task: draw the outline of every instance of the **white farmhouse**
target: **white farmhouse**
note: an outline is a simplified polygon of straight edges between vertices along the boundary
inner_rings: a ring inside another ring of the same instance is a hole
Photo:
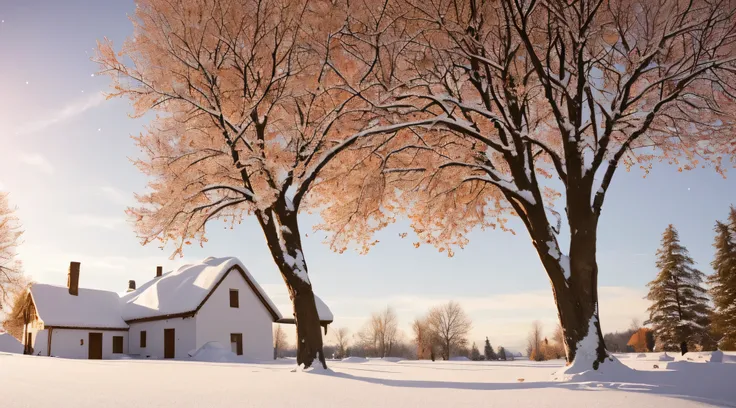
[[[208,258],[200,263],[183,266],[164,275],[158,266],[155,278],[137,288],[134,281],[130,281],[128,292],[122,295],[110,291],[78,288],[80,265],[77,261],[70,264],[67,287],[35,283],[30,289],[23,314],[25,322],[24,347],[27,354],[89,359],[114,358],[118,355],[126,354],[155,358],[187,358],[190,352],[211,341],[231,346],[233,352],[249,360],[265,360],[273,358],[272,323],[294,323],[293,319],[285,319],[267,295],[237,258]],[[329,308],[316,296],[321,323],[326,330],[333,317]]]

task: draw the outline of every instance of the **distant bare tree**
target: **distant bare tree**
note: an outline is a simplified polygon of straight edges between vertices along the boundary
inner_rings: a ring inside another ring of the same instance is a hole
[[[466,347],[468,341],[467,337],[472,327],[472,322],[458,303],[451,301],[446,304],[432,308],[427,318],[429,327],[433,335],[437,336],[438,340],[440,344],[443,358],[448,360],[452,351]]]
[[[16,258],[16,252],[17,248],[20,244],[20,239],[23,232],[18,219],[15,215],[15,209],[10,206],[8,202],[8,194],[0,192],[0,310],[3,310],[5,304],[11,302],[11,295],[23,287],[27,283],[21,271],[21,263]]]
[[[412,324],[412,329],[414,336],[414,341],[416,345],[416,355],[417,359],[430,359],[432,356],[433,340],[431,331],[426,317],[421,318],[416,318]]]
[[[630,330],[634,331],[638,331],[641,327],[642,329],[641,320],[638,318],[632,318],[630,325]]]
[[[566,355],[564,340],[564,333],[561,325],[558,323],[555,328],[552,339],[553,341],[552,348],[553,354],[555,359],[564,358]]]
[[[274,329],[273,337],[274,341],[274,359],[283,357],[284,350],[288,347],[287,340],[287,336],[285,331],[279,323]]]
[[[529,333],[527,341],[527,346],[526,350],[530,360],[539,361],[544,360],[544,354],[541,349],[542,349],[542,325],[540,321],[535,321],[532,323],[532,327]]]
[[[337,358],[342,358],[346,357],[347,350],[349,345],[349,332],[347,328],[343,327],[333,330],[333,336],[335,340],[336,354],[335,352]]]
[[[364,328],[359,335],[361,343],[372,348],[372,352],[378,357],[385,357],[390,355],[393,345],[398,341],[398,319],[393,309],[390,306],[380,312],[374,313]]]

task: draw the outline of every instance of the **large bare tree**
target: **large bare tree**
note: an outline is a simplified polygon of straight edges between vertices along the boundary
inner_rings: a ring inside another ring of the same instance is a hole
[[[331,1],[283,0],[140,0],[133,18],[134,33],[117,54],[109,40],[99,44],[97,60],[103,72],[112,77],[114,90],[111,96],[126,96],[133,102],[136,117],[151,112],[158,113],[144,133],[134,139],[143,154],[134,164],[151,179],[147,192],[136,196],[141,206],[127,210],[144,245],[152,242],[173,243],[177,255],[194,241],[206,242],[206,227],[215,219],[234,226],[247,216],[256,217],[272,256],[290,293],[297,327],[297,363],[309,367],[316,358],[326,367],[320,324],[299,230],[298,213],[309,206],[307,196],[331,159],[362,136],[383,133],[390,129],[381,127],[361,132],[363,124],[375,116],[361,98],[338,85],[344,82],[332,71],[322,69],[329,51],[329,33],[338,30],[343,19]],[[336,50],[329,58],[343,72],[349,74],[351,61]]]
[[[365,143],[362,166],[348,168],[357,183],[376,185],[377,198],[359,189],[348,190],[325,214],[324,228],[334,231],[331,244],[340,249],[353,240],[369,244],[371,233],[396,216],[384,209],[401,208],[407,212],[420,239],[452,254],[453,247],[467,244],[466,234],[476,226],[505,228],[509,214],[519,216],[549,277],[563,331],[567,360],[581,370],[596,368],[607,359],[599,318],[597,248],[598,225],[606,196],[618,168],[641,166],[646,172],[653,161],[667,161],[685,170],[708,164],[722,172],[721,153],[734,152],[736,2],[732,0],[427,0],[352,1],[345,25],[332,39],[357,56],[363,75],[345,87],[361,91],[379,83],[384,91],[371,100],[377,112],[384,112],[376,125],[404,125],[407,130],[387,144]]]

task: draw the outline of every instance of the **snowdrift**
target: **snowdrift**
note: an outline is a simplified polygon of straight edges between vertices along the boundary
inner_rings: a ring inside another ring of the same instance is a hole
[[[364,363],[368,362],[368,359],[361,357],[348,357],[341,360],[342,362],[353,363]]]
[[[0,333],[0,353],[11,353],[22,354],[24,348],[22,344],[14,337],[7,333]]]
[[[712,352],[710,357],[709,362],[714,363],[722,363],[723,361],[724,354],[722,351],[718,350],[713,352]]]
[[[219,342],[212,341],[204,344],[198,350],[188,353],[192,360],[206,362],[244,362],[242,357],[238,356]]]
[[[578,342],[576,355],[572,364],[553,374],[556,380],[609,381],[624,377],[632,373],[633,370],[618,360],[615,356],[611,354],[600,364],[596,364],[597,356],[598,339],[596,335],[596,327],[597,319],[594,315],[590,320],[588,333],[585,338]],[[593,368],[595,363],[597,366],[596,369]]]
[[[669,356],[666,352],[664,353],[658,357],[658,361],[667,362],[676,360],[675,359],[675,358],[671,356]]]
[[[571,365],[553,373],[554,380],[561,381],[618,381],[631,375],[632,369],[620,361],[615,356],[611,355],[603,362],[599,365],[597,369],[593,369],[591,361],[587,359],[576,359]]]

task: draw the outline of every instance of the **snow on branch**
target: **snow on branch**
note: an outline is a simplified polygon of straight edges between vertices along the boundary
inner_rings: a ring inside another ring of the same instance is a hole
[[[226,190],[238,193],[239,194],[246,198],[250,201],[254,201],[254,195],[252,191],[248,189],[240,187],[229,185],[209,185],[201,190],[202,193],[206,192],[218,190]]]

